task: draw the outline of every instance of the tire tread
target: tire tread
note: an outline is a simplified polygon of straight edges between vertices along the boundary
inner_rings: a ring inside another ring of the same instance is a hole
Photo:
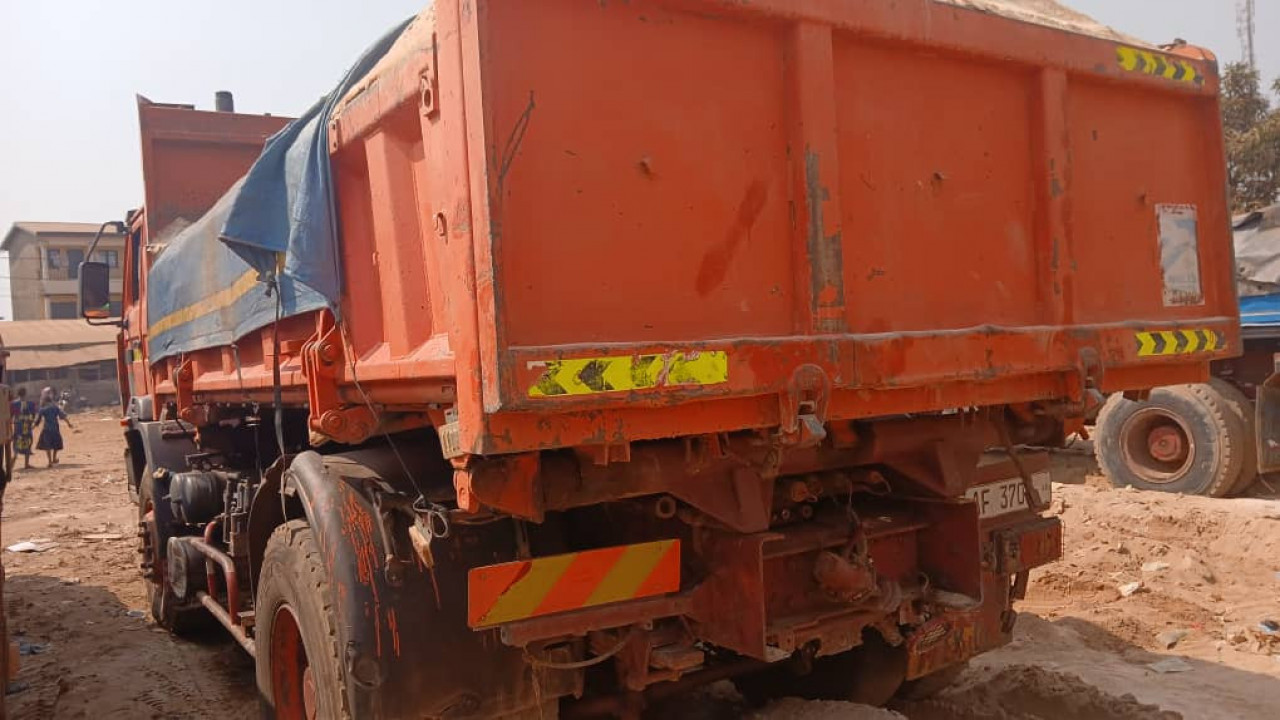
[[[295,603],[293,608],[300,626],[310,621],[319,621],[324,648],[306,648],[311,664],[321,660],[329,664],[341,681],[344,675],[338,626],[335,620],[336,609],[330,580],[323,566],[322,557],[310,525],[304,520],[290,520],[276,528],[267,542],[263,560],[263,576],[260,587],[279,580],[266,578],[266,571],[273,566],[295,576],[299,583],[298,589],[312,595],[317,599],[321,611],[318,618],[304,617]],[[334,720],[351,720],[353,716],[346,691],[339,691],[338,695],[338,714]],[[259,637],[259,653],[269,652],[269,638]],[[323,657],[315,657],[316,651],[323,652]]]
[[[1173,386],[1170,391],[1194,402],[1202,407],[1215,434],[1214,440],[1222,453],[1222,458],[1211,481],[1200,493],[1206,496],[1220,498],[1230,494],[1241,474],[1244,463],[1244,449],[1241,445],[1244,429],[1240,420],[1227,406],[1226,400],[1216,388],[1207,384]]]

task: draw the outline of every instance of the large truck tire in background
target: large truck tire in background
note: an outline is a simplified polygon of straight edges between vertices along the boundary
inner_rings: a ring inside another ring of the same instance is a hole
[[[1246,491],[1257,476],[1253,404],[1236,386],[1216,377],[1208,383],[1156,388],[1146,400],[1130,400],[1122,394],[1113,395],[1099,414],[1095,434],[1095,449],[1100,466],[1114,485],[1145,490],[1223,497]]]
[[[1172,386],[1156,389],[1139,401],[1119,395],[1112,397],[1098,417],[1094,437],[1099,465],[1117,487],[1221,497],[1246,493],[1260,475],[1280,471],[1280,302],[1280,204],[1233,218],[1233,240],[1241,324],[1241,355],[1213,361],[1208,383]],[[1192,345],[1193,336],[1183,332],[1150,339],[1146,352],[1165,359]]]

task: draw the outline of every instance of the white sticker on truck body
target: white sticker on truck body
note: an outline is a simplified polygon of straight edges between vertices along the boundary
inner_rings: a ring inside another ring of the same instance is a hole
[[[1158,205],[1156,209],[1158,218],[1159,242],[1163,280],[1163,302],[1166,307],[1202,305],[1204,301],[1200,272],[1198,241],[1198,224],[1196,207],[1189,205]]]

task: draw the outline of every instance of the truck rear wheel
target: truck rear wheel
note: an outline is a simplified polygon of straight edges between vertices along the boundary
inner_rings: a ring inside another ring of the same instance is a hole
[[[1100,413],[1095,434],[1098,460],[1104,472],[1116,487],[1130,486],[1144,490],[1224,497],[1251,481],[1256,473],[1256,456],[1248,401],[1235,388],[1219,379],[1208,384],[1182,385],[1155,389],[1147,401],[1135,402],[1118,395],[1112,397]]]
[[[332,589],[310,526],[303,520],[293,520],[275,529],[266,546],[258,588],[256,610],[256,676],[263,717],[269,720],[349,720],[352,716],[345,692],[346,680],[339,653],[338,627],[334,610]]]

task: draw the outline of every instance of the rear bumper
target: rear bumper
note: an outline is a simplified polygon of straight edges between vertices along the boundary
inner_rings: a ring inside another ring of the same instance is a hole
[[[838,599],[815,578],[819,556],[840,551],[848,544],[848,530],[818,523],[750,535],[707,532],[684,546],[684,566],[710,568],[706,575],[680,592],[508,622],[500,626],[502,642],[517,647],[624,626],[650,626],[666,618],[679,617],[697,640],[764,662],[776,662],[803,651],[819,657],[837,654],[861,645],[865,631],[874,627],[891,644],[906,649],[909,679],[924,676],[1009,642],[1014,618],[1012,603],[1025,592],[1027,571],[1061,557],[1062,531],[1061,521],[1025,512],[1001,518],[997,526],[983,526],[978,520],[974,503],[911,503],[915,512],[879,508],[883,514],[864,519],[875,581],[866,594],[851,601]]]

